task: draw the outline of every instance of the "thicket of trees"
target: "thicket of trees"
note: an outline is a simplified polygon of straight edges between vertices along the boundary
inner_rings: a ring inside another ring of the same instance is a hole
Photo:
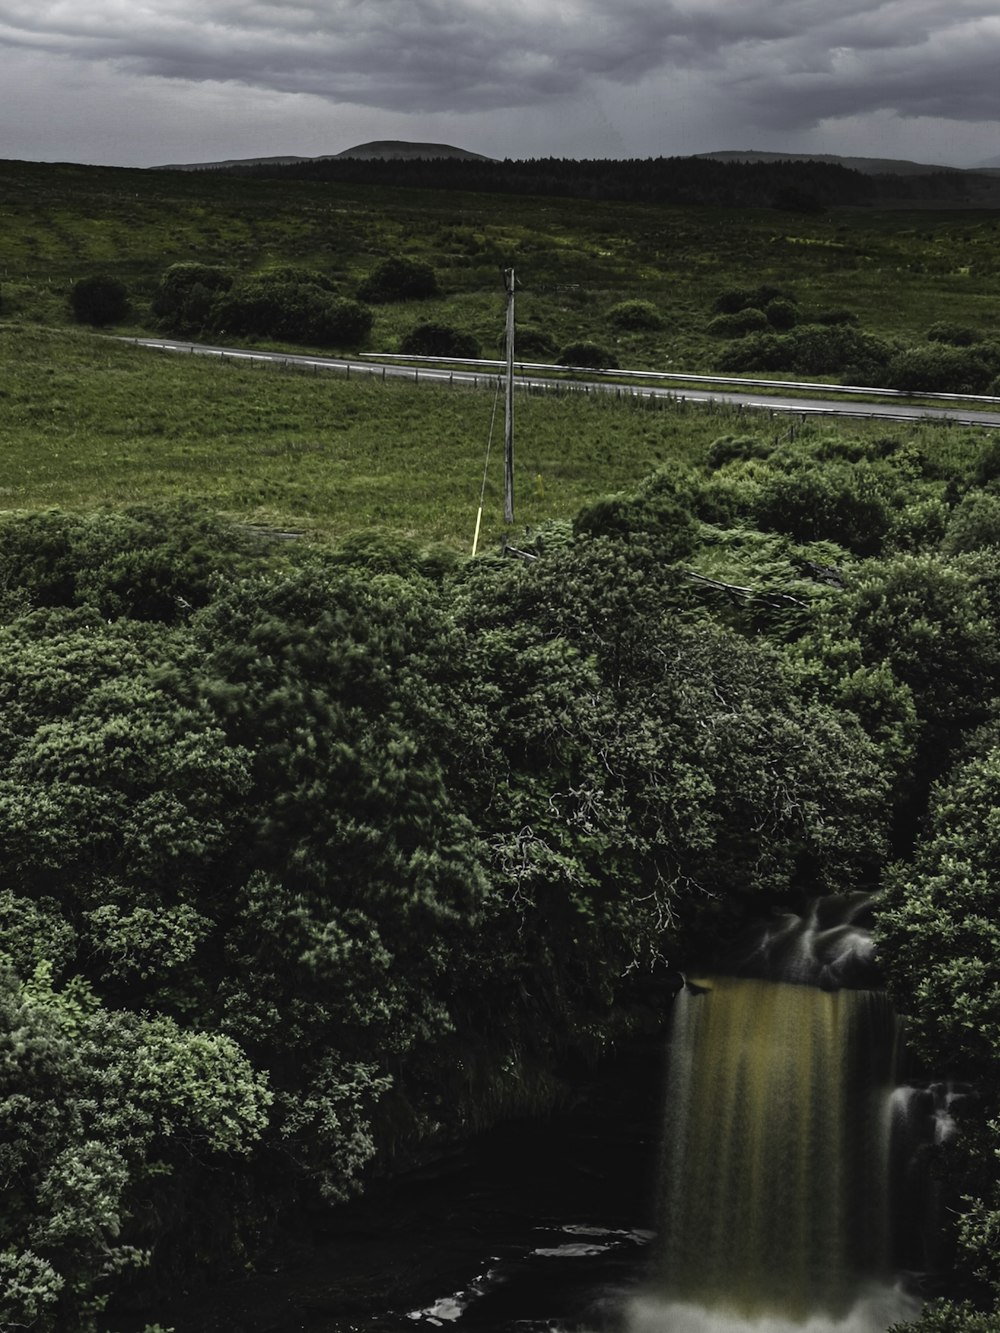
[[[485,159],[322,159],[281,166],[263,165],[231,168],[232,174],[324,181],[497,193],[559,196],[729,207],[776,207],[809,212],[834,204],[861,204],[875,201],[879,191],[873,178],[837,164],[816,161],[739,163],[692,157],[612,160],[541,159],[493,161]]]
[[[960,477],[890,435],[872,446],[817,433],[783,445],[752,436],[719,440],[700,471],[660,470],[632,494],[608,498],[529,540],[526,560],[488,556],[469,562],[370,537],[333,552],[295,545],[268,552],[252,536],[188,509],[7,517],[0,527],[0,1158],[0,1323],[73,1333],[99,1328],[101,1303],[124,1285],[162,1286],[176,1273],[254,1259],[280,1203],[346,1199],[373,1170],[510,1113],[553,1106],[569,1077],[649,1022],[648,984],[732,935],[746,917],[804,894],[884,885],[879,951],[927,1068],[973,1080],[980,1091],[974,1122],[950,1152],[970,1197],[959,1212],[960,1266],[1000,1290],[992,1237],[998,1224],[1000,994],[993,853],[1000,796],[1000,558],[996,453],[986,447]]]
[[[799,212],[816,212],[832,206],[898,205],[937,202],[945,206],[996,206],[995,184],[990,176],[967,171],[936,170],[907,176],[891,173],[871,176],[835,162],[817,160],[740,162],[694,157],[666,157],[618,160],[535,159],[501,160],[449,158],[423,159],[324,158],[283,165],[268,163],[223,169],[235,175],[527,195],[539,195],[730,207],[773,207]]]
[[[841,383],[867,384],[916,394],[955,393],[978,395],[1000,395],[1000,344],[967,327],[938,321],[927,329],[925,343],[908,344],[899,339],[880,338],[859,329],[857,316],[848,310],[802,310],[794,294],[769,287],[725,290],[715,301],[708,332],[726,342],[717,359],[718,369],[742,373],[783,372],[799,376],[837,377]]]
[[[184,335],[214,334],[219,336],[264,337],[321,347],[352,348],[363,345],[371,332],[374,315],[362,301],[337,293],[335,284],[322,272],[285,265],[241,276],[221,267],[192,262],[173,264],[161,274],[152,302],[152,312],[167,331]]]
[[[79,280],[73,284],[69,296],[69,304],[74,317],[78,322],[100,327],[122,322],[129,309],[128,293],[124,283],[114,276],[105,274],[96,274]]]

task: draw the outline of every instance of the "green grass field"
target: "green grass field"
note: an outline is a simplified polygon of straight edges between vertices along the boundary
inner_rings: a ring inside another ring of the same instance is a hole
[[[319,267],[348,293],[385,254],[402,253],[431,261],[440,275],[443,299],[425,306],[380,308],[371,345],[385,351],[417,317],[445,317],[477,334],[486,346],[497,339],[503,320],[502,267],[514,265],[521,284],[519,319],[545,328],[558,344],[585,337],[614,343],[623,364],[705,371],[719,345],[705,334],[713,298],[731,285],[769,283],[792,288],[804,308],[850,307],[870,332],[919,338],[935,320],[960,320],[988,334],[1000,334],[1000,218],[989,211],[966,212],[838,210],[816,215],[486,195],[232,178],[224,175],[0,162],[0,270],[5,316],[64,323],[66,294],[73,281],[97,270],[112,271],[130,286],[140,326],[148,321],[148,299],[162,270],[175,261],[194,260],[250,271],[278,262]],[[610,306],[629,297],[645,297],[659,306],[666,325],[657,335],[616,335],[605,319]]]
[[[0,507],[8,512],[44,508],[76,509],[185,498],[245,521],[301,530],[321,539],[337,540],[359,530],[374,528],[463,550],[471,543],[495,401],[494,391],[364,380],[153,352],[82,330],[56,330],[8,324],[0,327],[0,356],[5,368],[0,398],[0,429],[5,455]],[[646,403],[567,393],[559,396],[516,395],[516,530],[573,515],[584,502],[634,486],[646,473],[671,460],[697,464],[713,440],[728,433],[783,437],[790,431],[831,431],[831,424],[722,408]],[[894,433],[946,457],[982,447],[982,432],[924,425],[894,428]],[[483,543],[497,541],[502,533],[502,406],[497,416],[487,480]],[[886,435],[885,423],[854,422],[836,426],[838,434]]]
[[[557,345],[587,337],[611,347],[624,367],[711,371],[720,346],[706,331],[715,295],[732,286],[767,282],[793,290],[803,308],[849,307],[868,331],[918,339],[935,320],[961,321],[988,336],[1000,334],[1000,224],[995,213],[879,213],[861,210],[802,216],[766,210],[727,211],[231,179],[226,176],[0,162],[0,430],[5,456],[0,505],[9,511],[54,506],[72,508],[187,497],[250,521],[297,527],[333,539],[362,528],[377,527],[463,548],[471,541],[493,405],[491,392],[376,383],[167,356],[121,344],[72,324],[66,300],[74,280],[107,271],[127,283],[135,314],[123,333],[151,332],[150,297],[164,268],[180,260],[198,260],[248,272],[278,262],[315,266],[333,278],[344,295],[387,253],[428,259],[438,272],[443,295],[433,302],[378,307],[370,347],[387,352],[417,319],[440,318],[477,335],[488,356],[497,346],[503,323],[502,267],[517,267],[519,323],[544,331]],[[670,459],[696,460],[723,433],[788,431],[789,421],[679,405],[654,407],[589,398],[517,397],[517,528],[571,515],[587,500],[634,485],[646,472]],[[661,331],[621,334],[606,319],[613,304],[636,296],[655,303],[664,319]],[[500,429],[487,482],[484,542],[500,534]],[[939,428],[930,447],[954,449],[962,433]],[[886,431],[878,424],[837,427],[840,431]]]

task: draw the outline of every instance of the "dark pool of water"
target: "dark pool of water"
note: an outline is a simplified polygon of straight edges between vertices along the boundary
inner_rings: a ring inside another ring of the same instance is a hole
[[[310,1241],[276,1271],[189,1292],[143,1313],[135,1325],[119,1324],[121,1331],[155,1321],[180,1333],[389,1333],[430,1333],[436,1329],[490,1333],[546,1333],[550,1330],[616,1329],[619,1312],[642,1278],[653,1238],[659,1127],[659,1079],[645,1087],[611,1090],[585,1109],[537,1123],[517,1124],[492,1132],[433,1169],[373,1187],[365,1198],[316,1222]]]

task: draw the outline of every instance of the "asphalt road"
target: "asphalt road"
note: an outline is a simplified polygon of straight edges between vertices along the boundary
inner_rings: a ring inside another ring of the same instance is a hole
[[[515,373],[515,385],[522,390],[595,393],[733,406],[774,413],[852,417],[907,422],[940,421],[989,429],[1000,429],[1000,411],[990,407],[979,408],[961,400],[959,395],[941,395],[948,405],[916,405],[897,395],[890,396],[873,388],[871,401],[863,400],[864,389],[854,389],[852,399],[762,394],[756,385],[752,391],[720,387],[734,382],[710,377],[675,376],[676,385],[653,384],[635,378],[622,383],[614,379],[562,378],[533,369]],[[313,356],[232,348],[167,339],[133,338],[122,341],[164,352],[284,365],[309,370],[423,383],[495,386],[499,372],[495,368],[467,369],[461,364],[402,365],[396,360],[379,360],[377,354],[360,359]],[[810,383],[800,387],[807,392],[819,387]],[[785,390],[798,387],[788,383]]]

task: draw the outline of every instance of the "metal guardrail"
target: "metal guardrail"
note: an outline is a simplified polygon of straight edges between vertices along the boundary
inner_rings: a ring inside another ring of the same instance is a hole
[[[627,395],[631,397],[732,406],[736,410],[767,411],[805,416],[833,415],[874,420],[917,420],[923,406],[927,415],[959,425],[1000,428],[992,413],[976,413],[972,404],[1000,405],[1000,398],[950,394],[909,394],[902,391],[825,384],[691,375],[673,372],[620,371],[514,362],[517,372],[543,372],[535,378],[520,373],[515,385],[519,392],[556,391]],[[401,354],[360,353],[352,358],[221,347],[164,339],[120,336],[116,340],[163,351],[211,356],[246,363],[256,362],[305,370],[340,372],[347,376],[411,378],[413,383],[451,383],[476,388],[481,379],[492,384],[505,369],[505,362],[451,358],[418,358]],[[737,388],[815,391],[828,396],[828,405],[778,398],[754,401],[734,392]],[[855,403],[833,400],[836,393],[895,399],[900,406]],[[719,385],[719,397],[685,398],[681,388],[685,382],[702,394]],[[927,406],[925,400],[969,406],[968,413]],[[565,377],[568,373],[587,376],[587,381]],[[677,381],[676,391],[664,382]]]
[[[935,401],[1000,405],[1000,396],[920,392],[863,386],[781,380],[755,379],[738,376],[715,376],[666,371],[644,371],[559,365],[514,361],[515,371],[551,374],[581,374],[613,380],[666,381],[704,385],[727,385],[750,388],[763,388],[831,394],[859,395],[909,400],[916,398]],[[424,357],[395,353],[361,352],[358,357],[380,362],[395,362],[420,365],[461,366],[503,371],[507,363],[498,360],[437,357]]]

